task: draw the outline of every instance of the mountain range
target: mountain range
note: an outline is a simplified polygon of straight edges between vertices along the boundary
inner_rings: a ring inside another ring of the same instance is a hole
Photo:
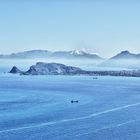
[[[80,50],[64,51],[54,51],[54,52],[46,50],[30,50],[28,51],[20,52],[16,53],[8,54],[10,55],[5,55],[1,54],[0,57],[1,58],[25,58],[23,59],[28,58],[45,58],[50,57],[63,58],[67,57],[76,58],[81,58],[98,59],[102,59],[104,58],[95,53],[89,52],[85,50]],[[140,59],[140,54],[135,54],[130,52],[126,50],[127,51],[123,51],[114,56],[107,60],[127,59]]]
[[[80,50],[66,51],[56,51],[52,52],[47,50],[32,50],[30,51],[26,51],[17,53],[13,53],[8,55],[0,55],[1,60],[2,58],[6,58],[13,59],[11,58],[18,59],[28,59],[43,58],[64,58],[79,59],[91,59],[100,60],[104,59],[96,54],[88,52],[84,50]]]
[[[31,51],[26,51],[17,53],[13,53],[8,55],[0,55],[0,59],[51,59],[55,58],[58,59],[73,60],[77,60],[77,59],[81,61],[84,60],[89,60],[98,62],[99,66],[106,67],[117,67],[134,68],[140,68],[140,54],[135,54],[128,51],[123,51],[108,59],[104,59],[104,58],[95,53],[89,52],[85,50],[81,50],[63,51],[54,51],[54,52],[46,50],[29,50]],[[87,61],[83,61],[85,62]]]

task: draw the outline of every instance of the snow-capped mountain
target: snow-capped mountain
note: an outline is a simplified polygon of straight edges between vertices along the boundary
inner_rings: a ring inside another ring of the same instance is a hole
[[[87,54],[91,55],[91,53],[87,51],[87,50],[83,48],[84,49],[79,50],[79,49],[72,50],[70,53],[70,54],[77,55],[82,55]]]
[[[9,55],[0,55],[0,58],[10,58],[8,59],[14,58],[18,59],[19,57],[19,59],[38,58],[68,58],[75,59],[78,58],[76,59],[80,58],[91,59],[96,59],[101,60],[102,58],[96,54],[92,53],[90,53],[84,50],[80,50],[66,51],[56,51],[52,52],[47,50],[33,50],[29,51],[26,51],[17,53],[13,53]]]
[[[83,49],[80,50],[76,49],[72,51],[70,51],[70,54],[75,55],[97,55],[95,56],[99,55],[96,53],[90,52],[83,48]]]
[[[70,54],[75,55],[82,55],[86,52],[79,50],[74,50],[70,52]]]

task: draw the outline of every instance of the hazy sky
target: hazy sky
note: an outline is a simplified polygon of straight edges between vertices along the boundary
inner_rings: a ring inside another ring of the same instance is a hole
[[[23,0],[22,2],[18,0],[0,0],[0,53],[8,53],[21,51],[25,50],[36,49],[61,50],[69,50],[77,48],[86,48],[100,54],[101,56],[108,57],[123,50],[129,50],[135,53],[140,53],[140,4],[139,0],[117,0],[114,2],[112,2],[116,0],[50,0]]]

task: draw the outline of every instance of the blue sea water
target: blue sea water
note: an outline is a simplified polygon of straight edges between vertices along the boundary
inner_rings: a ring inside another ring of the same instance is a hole
[[[0,77],[0,140],[139,140],[140,138],[140,78],[122,77],[98,77],[98,79],[94,79],[90,76],[23,76],[7,74],[1,74]],[[71,104],[71,100],[77,100],[80,102]]]

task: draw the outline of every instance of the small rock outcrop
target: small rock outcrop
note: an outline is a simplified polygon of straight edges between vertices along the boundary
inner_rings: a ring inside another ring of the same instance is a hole
[[[12,66],[14,67],[11,69],[9,73],[16,74],[17,74],[20,73],[18,74],[22,73],[16,66]]]

